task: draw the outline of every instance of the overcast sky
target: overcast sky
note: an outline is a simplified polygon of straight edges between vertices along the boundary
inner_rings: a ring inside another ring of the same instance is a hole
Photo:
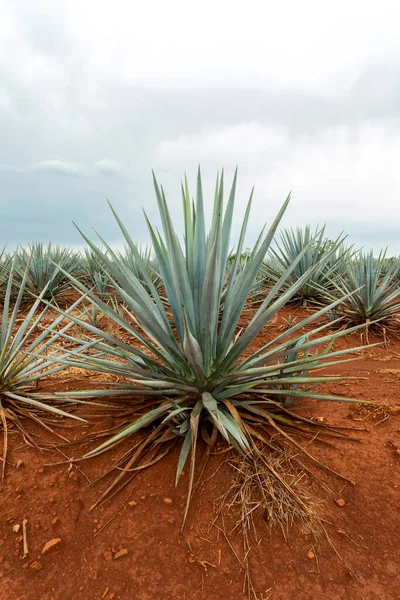
[[[106,203],[108,197],[139,242],[148,240],[141,207],[158,223],[151,174],[152,167],[165,189],[178,223],[180,215],[180,180],[186,171],[194,189],[196,166],[200,162],[209,200],[216,172],[224,166],[228,181],[236,164],[240,165],[236,220],[238,226],[253,183],[255,187],[255,202],[250,224],[249,243],[265,222],[271,222],[281,202],[292,189],[292,202],[283,225],[326,224],[330,236],[346,230],[350,241],[374,250],[389,245],[389,254],[400,254],[400,37],[398,33],[400,6],[396,0],[320,2],[308,0],[187,1],[0,0],[0,247],[36,240],[75,245],[83,243],[72,223],[73,219],[88,233],[93,225],[113,244],[120,239]]]

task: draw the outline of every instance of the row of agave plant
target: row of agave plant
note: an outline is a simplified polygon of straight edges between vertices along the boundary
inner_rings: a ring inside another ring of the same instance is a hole
[[[310,227],[283,230],[274,247],[269,248],[257,274],[247,300],[248,304],[259,302],[267,290],[276,284],[300,255],[300,259],[281,286],[281,292],[289,288],[308,272],[308,276],[289,302],[313,306],[326,305],[337,299],[348,297],[333,313],[328,313],[328,318],[344,317],[349,325],[378,321],[381,327],[390,327],[396,323],[400,305],[400,262],[398,258],[387,258],[384,250],[376,258],[372,252],[365,253],[345,244],[345,238],[341,235],[335,241],[325,237],[325,227],[312,232]],[[44,299],[55,302],[65,298],[74,291],[71,278],[77,279],[110,304],[122,301],[114,286],[115,281],[101,256],[92,248],[85,248],[83,253],[50,244],[45,248],[42,243],[34,243],[25,248],[20,248],[12,254],[0,253],[0,304],[4,302],[6,286],[12,265],[14,285],[10,296],[15,300],[27,269],[27,275],[24,287],[23,303],[32,303],[45,288]],[[138,246],[131,241],[131,245],[125,245],[124,250],[115,253],[119,260],[146,286],[146,273],[159,291],[163,284],[160,269],[151,246]],[[250,258],[251,251],[243,250],[236,269],[241,270]],[[227,262],[227,274],[237,255],[233,252]],[[92,320],[96,321],[97,312],[94,310]]]
[[[110,400],[132,408],[137,418],[113,431],[101,445],[83,455],[86,460],[124,442],[120,457],[114,464],[118,474],[104,494],[114,494],[142,469],[162,458],[177,444],[180,448],[176,479],[177,483],[187,461],[191,462],[187,511],[195,476],[196,448],[201,438],[210,449],[219,437],[243,454],[254,452],[260,443],[270,452],[289,444],[320,465],[297,440],[297,434],[314,437],[320,424],[294,413],[292,407],[305,398],[317,401],[355,401],[315,391],[320,384],[339,379],[321,374],[323,367],[346,362],[353,349],[334,349],[334,342],[347,332],[321,317],[347,312],[365,294],[376,294],[383,310],[393,305],[392,269],[378,271],[376,264],[383,264],[383,257],[375,261],[369,255],[348,261],[353,251],[344,249],[340,238],[327,248],[322,232],[313,237],[308,230],[282,233],[282,249],[272,249],[276,231],[289,203],[289,196],[267,232],[262,232],[253,248],[245,253],[245,237],[251,211],[252,194],[248,202],[234,256],[230,251],[236,187],[236,173],[224,208],[224,176],[217,178],[210,227],[206,226],[201,176],[198,172],[195,198],[191,199],[186,181],[183,187],[184,237],[182,242],[175,229],[164,191],[153,179],[162,228],[159,232],[145,216],[154,253],[139,251],[117,213],[110,207],[123,235],[127,249],[124,255],[114,250],[102,237],[95,243],[81,232],[88,246],[85,276],[69,267],[72,254],[66,251],[49,263],[59,265],[40,289],[31,287],[32,264],[51,250],[37,246],[21,269],[18,254],[9,262],[5,284],[0,339],[0,415],[4,436],[3,473],[6,465],[8,423],[13,423],[29,437],[24,418],[30,416],[48,426],[41,416],[43,410],[63,415],[69,403],[104,403]],[[103,381],[92,389],[44,394],[34,387],[40,378],[71,367],[119,376],[117,382]],[[253,349],[252,343],[285,305],[297,298],[311,298],[310,289],[318,291],[319,308]],[[127,335],[107,332],[88,319],[88,303]],[[53,302],[55,278],[63,290],[68,285],[75,289],[74,301],[67,308]],[[123,303],[118,307],[108,302],[93,273],[99,273]],[[19,313],[27,292],[35,299],[26,317],[19,321]],[[332,275],[338,261],[347,262],[347,277]],[[361,276],[371,277],[371,288],[366,291],[356,283]],[[260,277],[268,277],[269,286],[257,297]],[[243,313],[249,314],[249,298],[254,309],[244,322]],[[364,327],[357,323],[350,331]],[[126,440],[133,440],[127,452]],[[140,429],[144,435],[134,437]]]
[[[16,297],[27,269],[27,276],[25,281],[23,303],[32,303],[39,294],[46,288],[45,299],[55,302],[66,298],[73,291],[69,274],[95,290],[102,297],[110,297],[114,291],[110,281],[111,277],[97,255],[87,248],[82,252],[75,251],[68,247],[55,246],[50,242],[46,247],[40,242],[33,242],[26,247],[20,247],[12,253],[0,252],[0,304],[4,302],[5,293],[9,274],[12,268],[14,284],[11,294],[14,301]],[[150,246],[138,246],[137,249],[141,257],[141,263],[138,264],[128,246],[118,253],[119,259],[127,265],[135,275],[141,278],[141,269],[145,268],[158,286],[159,280],[157,270]]]

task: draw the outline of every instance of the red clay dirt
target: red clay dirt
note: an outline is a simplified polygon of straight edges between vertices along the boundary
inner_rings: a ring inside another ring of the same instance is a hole
[[[159,463],[139,474],[124,492],[89,513],[89,508],[104,488],[104,481],[93,486],[88,483],[106,471],[120,451],[114,451],[76,466],[68,464],[45,466],[64,459],[57,451],[40,452],[26,444],[19,433],[11,432],[6,479],[1,486],[0,523],[0,600],[151,600],[155,598],[166,600],[234,600],[243,598],[243,572],[232,551],[242,554],[241,535],[233,535],[229,544],[219,529],[211,524],[214,512],[213,502],[228,486],[232,476],[222,443],[210,461],[192,503],[184,535],[179,535],[186,498],[188,478],[187,469],[176,489],[174,483],[178,452],[174,451]],[[305,402],[296,410],[325,422],[363,430],[354,432],[355,440],[337,440],[329,446],[315,442],[307,448],[327,464],[353,481],[354,485],[330,477],[331,492],[325,494],[330,544],[326,539],[318,541],[294,528],[288,541],[278,529],[270,532],[261,526],[262,541],[251,551],[250,564],[257,598],[279,600],[324,598],[330,600],[398,600],[400,596],[400,502],[400,431],[398,418],[400,371],[400,343],[392,338],[389,345],[364,350],[361,360],[334,367],[330,371],[356,379],[324,385],[325,391],[369,401],[383,401],[388,408],[378,409],[349,404]],[[69,418],[65,424],[68,438],[82,439],[88,430],[101,430],[110,424],[110,418],[91,427],[75,425]],[[83,384],[77,376],[65,374],[65,378],[42,384],[40,389],[80,388]],[[335,347],[360,345],[359,337],[350,336]],[[79,447],[61,449],[68,457],[83,451]],[[26,424],[30,432],[44,435],[32,425]],[[269,331],[282,326],[282,315]],[[51,548],[43,552],[49,541]]]

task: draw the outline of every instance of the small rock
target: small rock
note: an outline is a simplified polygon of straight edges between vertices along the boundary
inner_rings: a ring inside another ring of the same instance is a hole
[[[18,533],[20,529],[20,525],[18,524],[14,524],[13,527],[13,532]]]
[[[128,502],[128,505],[132,507],[135,506],[137,506],[137,502],[133,500],[133,501]]]
[[[18,460],[16,464],[16,467],[17,469],[24,465],[23,461],[19,459]]]
[[[307,555],[309,559],[313,559],[315,558],[315,554],[311,551],[309,551]]]
[[[42,569],[43,568],[41,563],[39,561],[35,561],[31,563],[29,568],[34,571],[38,571]]]
[[[344,499],[342,498],[340,498],[335,501],[338,506],[343,507],[346,503]]]
[[[114,558],[115,560],[120,558],[128,554],[128,551],[125,547],[114,554]]]
[[[165,497],[163,500],[165,504],[172,504],[173,502],[173,500],[171,498]]]
[[[59,524],[60,520],[58,516],[55,516],[52,520],[52,526],[55,526]]]
[[[61,538],[54,538],[50,540],[44,545],[44,546],[42,550],[42,554],[44,554],[46,553],[53,548],[57,546],[61,543]]]

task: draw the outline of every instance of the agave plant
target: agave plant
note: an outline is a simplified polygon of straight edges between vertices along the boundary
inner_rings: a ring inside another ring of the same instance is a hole
[[[158,271],[157,264],[154,258],[152,249],[150,245],[140,246],[136,246],[137,252],[133,252],[129,245],[125,244],[124,251],[117,254],[120,260],[142,283],[146,288],[146,275],[150,277],[156,289],[159,290],[162,285],[162,281]],[[137,260],[136,256],[140,256],[140,260]]]
[[[271,249],[268,259],[262,264],[261,271],[267,279],[273,282],[278,281],[301,253],[302,257],[297,263],[296,268],[292,269],[290,274],[284,284],[283,289],[290,289],[307,271],[310,277],[304,281],[302,285],[292,297],[292,301],[301,302],[305,305],[309,302],[320,302],[324,297],[324,291],[332,288],[332,282],[344,271],[344,259],[353,251],[344,245],[344,238],[341,234],[336,240],[331,240],[325,237],[325,227],[313,233],[308,225],[304,229],[299,227],[294,230],[290,229],[283,230],[280,237],[280,243],[277,243],[277,249]]]
[[[184,225],[184,243],[180,243],[163,190],[153,178],[162,226],[163,236],[146,219],[169,307],[168,312],[147,270],[142,271],[143,282],[100,237],[105,250],[101,250],[81,232],[86,241],[112,275],[115,288],[126,304],[125,312],[122,316],[72,277],[73,284],[90,296],[93,303],[137,341],[129,344],[71,315],[71,319],[93,334],[102,356],[70,357],[68,363],[76,367],[120,375],[121,381],[101,390],[85,390],[73,394],[75,398],[112,396],[127,398],[140,416],[83,458],[97,456],[147,426],[152,426],[150,433],[134,445],[132,452],[124,453],[116,466],[122,469],[105,494],[116,493],[124,477],[133,478],[138,468],[153,463],[164,455],[176,443],[182,441],[176,476],[177,482],[187,459],[191,454],[189,498],[193,483],[197,442],[200,435],[207,443],[214,443],[218,433],[240,452],[250,452],[255,439],[262,440],[271,447],[278,431],[298,447],[298,443],[283,432],[283,425],[296,423],[284,405],[288,397],[295,399],[337,400],[338,398],[310,391],[310,385],[337,379],[310,375],[312,371],[325,365],[343,361],[348,350],[332,351],[331,345],[343,332],[325,334],[325,325],[316,326],[307,339],[299,333],[301,328],[314,322],[330,309],[324,308],[302,321],[297,322],[273,339],[264,341],[258,350],[251,351],[250,345],[275,315],[330,258],[323,254],[319,263],[310,265],[289,287],[287,283],[309,249],[308,245],[301,249],[253,314],[250,322],[242,323],[241,318],[263,260],[289,202],[287,198],[268,232],[260,236],[245,262],[240,262],[251,208],[252,194],[248,202],[234,258],[228,269],[236,185],[235,175],[225,211],[223,207],[224,177],[217,178],[210,229],[206,230],[202,185],[199,171],[195,202],[191,200],[186,184],[183,188]],[[110,207],[137,262],[143,261],[122,221]],[[330,346],[318,355],[315,349]]]
[[[41,294],[43,298],[50,300],[57,300],[70,290],[70,281],[65,272],[70,273],[75,276],[79,274],[80,264],[79,257],[72,249],[59,246],[53,246],[51,241],[46,248],[41,242],[35,242],[30,244],[28,249],[20,247],[16,252],[14,259],[14,276],[17,284],[20,284],[27,273],[25,284],[24,283],[25,295],[24,300],[28,300],[33,301],[35,297]]]
[[[19,285],[19,290],[13,307],[11,307],[12,292],[14,287],[14,263],[11,263],[2,314],[0,318],[0,423],[3,434],[2,474],[4,478],[8,441],[8,428],[10,423],[22,431],[26,439],[37,445],[24,426],[24,418],[33,419],[47,429],[51,429],[42,416],[44,412],[80,419],[56,407],[41,394],[36,391],[37,384],[41,378],[58,372],[66,368],[62,361],[71,353],[61,352],[56,348],[58,339],[66,338],[72,322],[62,325],[63,316],[56,317],[50,325],[44,326],[44,318],[49,309],[49,305],[43,307],[42,302],[47,293],[46,285],[25,316],[21,318],[19,313],[28,281],[30,270],[29,262]],[[93,343],[77,339],[76,351],[89,348]],[[81,302],[80,298],[65,314],[68,315],[70,310],[75,310]],[[55,365],[56,357],[61,361]]]
[[[111,291],[109,283],[110,277],[96,253],[89,248],[84,248],[84,254],[81,260],[80,275],[79,279],[90,289],[93,289],[97,295],[103,299],[107,299]]]
[[[347,262],[347,269],[346,274],[336,281],[334,289],[328,296],[328,301],[341,297],[345,297],[344,301],[335,309],[336,316],[344,317],[349,325],[361,324],[372,324],[375,328],[379,327],[390,328],[398,323],[398,314],[400,310],[400,286],[397,276],[400,266],[398,259],[389,263],[386,257],[386,251],[380,252],[379,257],[374,257],[372,251],[368,253],[360,253],[355,260]]]

